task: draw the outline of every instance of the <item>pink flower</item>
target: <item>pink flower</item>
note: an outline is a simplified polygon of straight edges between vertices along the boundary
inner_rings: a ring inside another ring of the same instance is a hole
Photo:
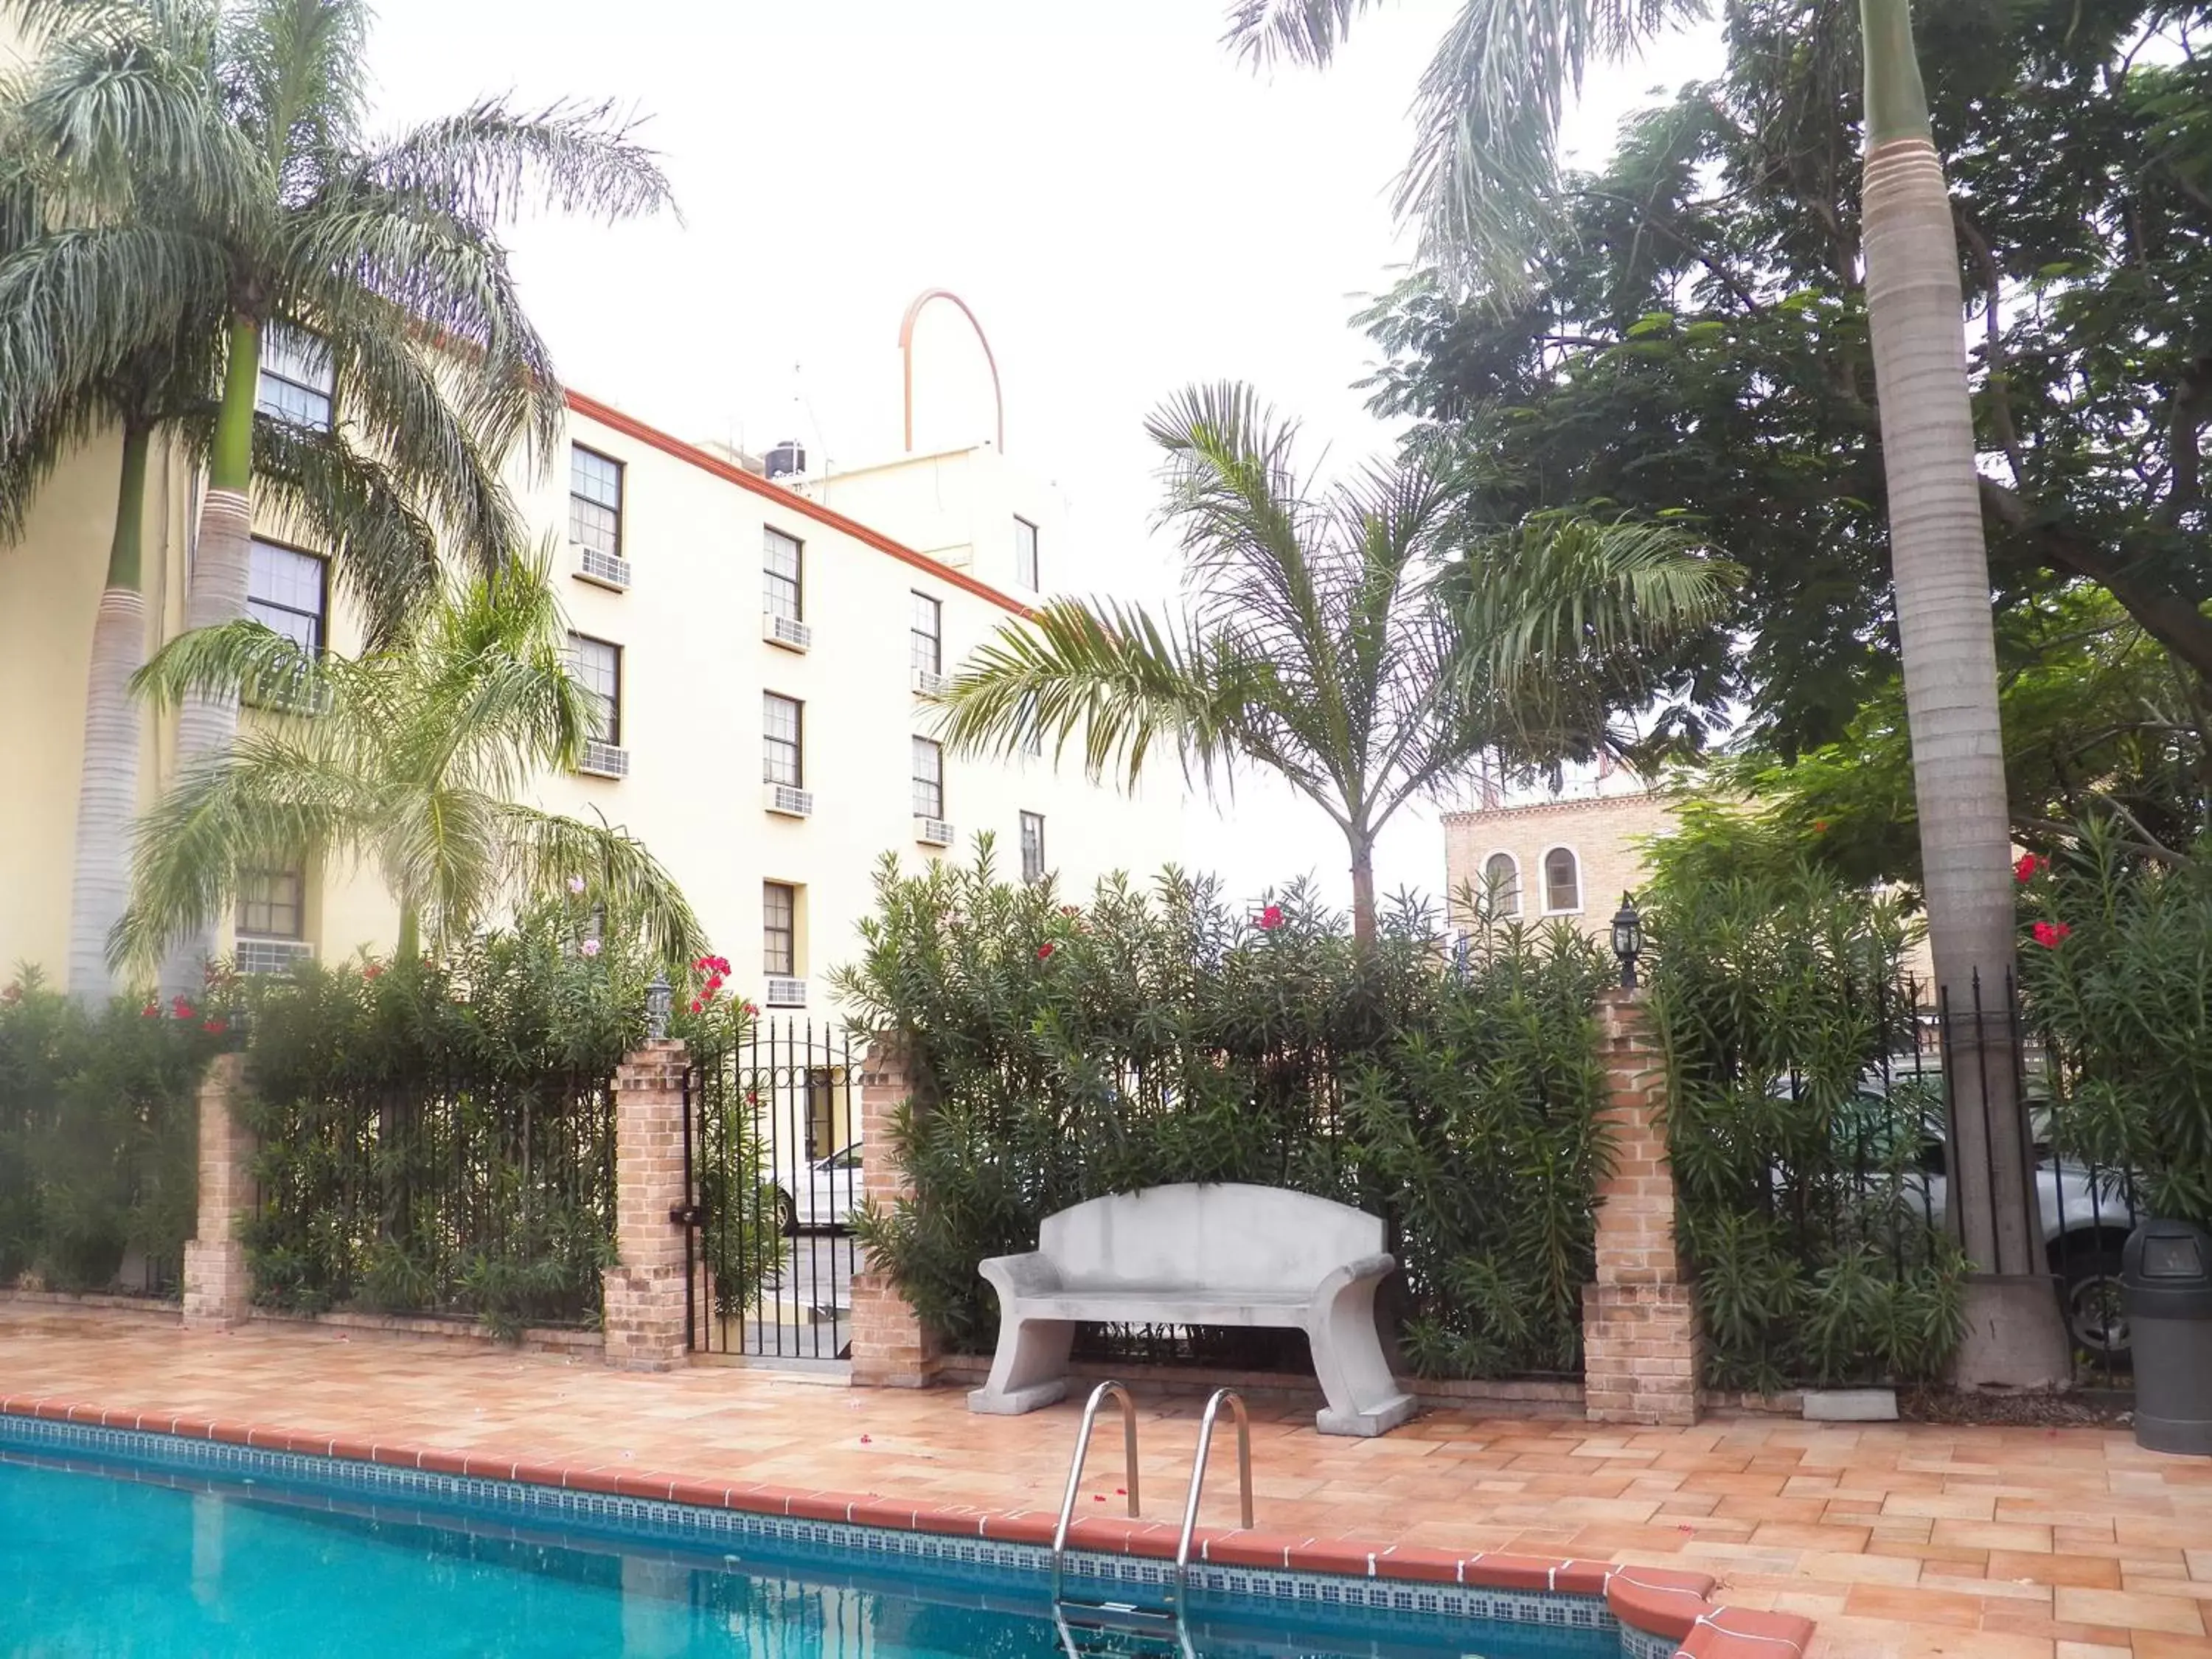
[[[364,981],[373,981],[383,975],[386,970],[384,965],[372,962],[365,965],[362,970],[362,976]]]
[[[1039,945],[1036,954],[1040,961],[1048,959],[1054,953],[1056,947],[1053,942],[1048,941]]]
[[[193,1009],[188,999],[180,994],[173,999],[171,1005],[171,1012],[175,1018],[180,1020],[188,1019],[193,1017]]]
[[[142,1018],[158,1018],[161,1012],[160,1004],[156,1001],[148,1001],[142,1009]]]
[[[695,998],[690,1000],[689,1006],[690,1013],[696,1015],[702,1012],[704,1005],[701,999]]]
[[[226,1022],[220,1018],[210,1018],[204,1022],[203,1029],[205,1032],[211,1034],[222,1034],[227,1029]]]
[[[1262,931],[1271,931],[1279,927],[1284,920],[1281,906],[1275,904],[1269,904],[1263,908],[1257,918],[1255,925]]]
[[[22,991],[20,984],[12,982],[3,988],[0,988],[0,1003],[12,1005],[20,1003],[22,998]]]
[[[2016,882],[2025,884],[2049,868],[2048,860],[2031,853],[2023,854],[2013,867]]]
[[[759,1013],[759,1009],[755,1004],[748,1000],[742,1004],[742,1012],[747,1018],[757,1018]]]
[[[580,875],[573,875],[567,879],[568,889],[572,894],[581,895],[586,890],[586,884],[585,878]]]
[[[2038,945],[2047,949],[2055,949],[2063,940],[2070,936],[2070,926],[2063,922],[2052,922],[2045,921],[2035,923],[2033,929],[2033,937]]]
[[[586,958],[594,957],[600,953],[601,946],[600,941],[595,939],[586,939],[580,946],[581,954]]]

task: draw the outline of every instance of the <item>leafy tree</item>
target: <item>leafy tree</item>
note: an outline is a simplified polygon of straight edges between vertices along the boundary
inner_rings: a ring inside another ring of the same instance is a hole
[[[1297,471],[1295,423],[1273,416],[1247,387],[1226,384],[1190,390],[1155,413],[1148,430],[1168,457],[1164,520],[1178,529],[1188,563],[1182,614],[1165,623],[1133,605],[1050,601],[1031,622],[1006,625],[970,658],[945,697],[942,728],[956,749],[1014,754],[1034,740],[1080,745],[1088,771],[1138,775],[1157,747],[1173,745],[1187,774],[1214,786],[1243,766],[1273,773],[1327,814],[1346,838],[1357,939],[1370,945],[1377,935],[1371,853],[1376,836],[1406,802],[1464,779],[1487,757],[1524,769],[1619,745],[1607,714],[1639,701],[1636,646],[1711,614],[1726,574],[1653,525],[1540,516],[1471,542],[1462,537],[1449,471],[1418,458],[1321,489]]]
[[[187,623],[202,629],[244,617],[258,453],[255,415],[261,354],[271,326],[306,331],[310,354],[327,357],[349,448],[398,480],[401,495],[466,555],[491,562],[520,540],[497,466],[518,441],[550,456],[564,402],[547,353],[525,314],[494,228],[532,196],[562,209],[622,216],[662,206],[666,186],[651,158],[604,109],[561,106],[535,113],[491,100],[380,142],[365,137],[365,0],[6,0],[40,52],[12,131],[50,155],[84,211],[66,213],[13,250],[0,276],[0,461],[82,410],[98,387],[142,354],[213,349],[220,362]],[[179,751],[186,763],[222,749],[236,730],[235,704],[194,695],[179,713]],[[347,472],[343,457],[330,457],[312,476],[331,483]]]
[[[248,698],[264,714],[228,750],[195,762],[139,825],[131,907],[117,937],[118,959],[143,969],[178,938],[209,922],[235,898],[243,873],[313,858],[370,861],[400,904],[399,957],[413,959],[424,941],[449,948],[501,904],[520,905],[573,879],[586,882],[611,912],[636,919],[657,955],[677,965],[704,948],[700,927],[674,879],[643,845],[617,827],[547,812],[519,799],[538,774],[575,763],[591,726],[590,696],[570,678],[564,662],[564,623],[542,563],[525,560],[450,581],[439,605],[416,620],[398,641],[357,659],[315,655],[252,619],[190,632],[168,643],[140,672],[137,685],[161,708],[195,694]]]

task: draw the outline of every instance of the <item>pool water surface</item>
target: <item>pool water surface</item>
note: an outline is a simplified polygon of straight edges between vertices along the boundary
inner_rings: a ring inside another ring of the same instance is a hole
[[[0,1443],[0,1652],[15,1659],[303,1659],[303,1656],[508,1659],[596,1655],[649,1659],[722,1656],[854,1659],[1045,1659],[1070,1652],[1051,1616],[1048,1594],[1031,1576],[908,1572],[814,1549],[684,1547],[271,1481],[99,1460]],[[1324,1613],[1202,1595],[1194,1597],[1184,1649],[1172,1635],[1076,1632],[1078,1654],[1365,1656],[1375,1659],[1620,1659],[1620,1632],[1343,1611]]]

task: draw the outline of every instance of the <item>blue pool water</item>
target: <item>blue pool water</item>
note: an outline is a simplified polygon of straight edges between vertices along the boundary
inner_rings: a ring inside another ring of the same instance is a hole
[[[703,1539],[690,1547],[477,1511],[455,1502],[393,1501],[337,1483],[293,1485],[222,1470],[152,1466],[16,1438],[0,1423],[0,1655],[40,1659],[285,1658],[528,1659],[602,1655],[644,1659],[761,1655],[765,1659],[1046,1659],[1066,1653],[1043,1588],[1030,1574],[897,1569],[904,1564],[746,1540],[741,1554]],[[1200,1656],[1364,1656],[1377,1659],[1620,1659],[1620,1632],[1350,1611],[1327,1613],[1200,1594],[1191,1606],[1188,1651]],[[1082,1653],[1176,1654],[1175,1643],[1114,1632],[1078,1639]]]

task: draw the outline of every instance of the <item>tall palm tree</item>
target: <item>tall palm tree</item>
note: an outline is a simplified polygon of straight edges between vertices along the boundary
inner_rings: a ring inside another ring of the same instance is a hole
[[[1950,1046],[1954,1206],[1969,1258],[1978,1268],[1959,1369],[1964,1381],[2032,1385],[2064,1380],[2064,1337],[2035,1213],[2034,1157],[2005,1020],[1975,1018],[1970,1011],[2008,1007],[2015,961],[2008,824],[1988,573],[1965,352],[1956,235],[1912,36],[1909,0],[1859,0],[1864,79],[1863,243],[1890,520],[1893,566],[1931,948],[1938,987],[1959,1018]],[[1621,58],[1668,26],[1705,15],[1703,0],[1545,0],[1527,8],[1468,0],[1422,78],[1414,106],[1416,150],[1397,191],[1398,210],[1419,219],[1424,255],[1448,278],[1510,293],[1550,222],[1561,105],[1592,56]],[[1365,0],[1236,0],[1229,39],[1248,58],[1327,64]]]
[[[605,108],[562,106],[533,112],[492,100],[380,142],[365,137],[365,0],[0,0],[29,29],[39,51],[31,117],[95,208],[18,250],[0,305],[0,451],[20,443],[135,353],[162,346],[188,320],[213,315],[221,353],[186,624],[210,628],[246,615],[254,484],[263,472],[255,435],[262,349],[272,325],[304,333],[311,358],[326,362],[334,422],[359,456],[388,471],[455,549],[489,563],[520,539],[498,466],[518,443],[550,461],[563,416],[563,398],[544,347],[525,314],[495,228],[529,200],[617,218],[665,205],[667,187],[651,155]],[[222,749],[238,726],[234,700],[196,693],[179,710],[179,756],[185,763]],[[208,943],[203,934],[180,940],[173,977]],[[158,214],[121,210],[132,197],[161,200]]]
[[[244,874],[309,859],[374,866],[400,905],[399,952],[404,957],[467,932],[495,911],[580,878],[610,913],[638,917],[653,947],[672,963],[688,962],[704,950],[702,931],[673,878],[642,844],[617,828],[547,812],[519,799],[537,777],[574,764],[593,722],[591,696],[568,674],[565,623],[540,556],[454,578],[397,641],[356,659],[313,653],[253,619],[182,634],[158,652],[137,677],[137,689],[161,707],[205,694],[250,700],[264,713],[227,749],[198,759],[138,826],[131,905],[115,939],[118,963],[143,970],[179,937],[210,926],[236,899]]]
[[[1346,839],[1357,940],[1371,945],[1377,925],[1372,854],[1376,836],[1406,803],[1462,781],[1488,757],[1525,767],[1590,754],[1617,742],[1607,726],[1632,646],[1712,614],[1725,574],[1652,526],[1553,519],[1469,542],[1461,538],[1459,496],[1442,457],[1373,468],[1327,489],[1315,487],[1297,469],[1296,424],[1265,410],[1249,386],[1230,384],[1188,389],[1152,416],[1147,431],[1167,457],[1164,521],[1178,530],[1187,562],[1182,613],[1165,622],[1130,604],[1050,601],[1028,623],[1008,623],[974,653],[945,694],[939,726],[955,751],[1012,754],[1049,740],[1059,752],[1076,742],[1092,776],[1119,770],[1133,782],[1157,750],[1172,746],[1188,775],[1213,787],[1248,765],[1275,775],[1325,812]]]

